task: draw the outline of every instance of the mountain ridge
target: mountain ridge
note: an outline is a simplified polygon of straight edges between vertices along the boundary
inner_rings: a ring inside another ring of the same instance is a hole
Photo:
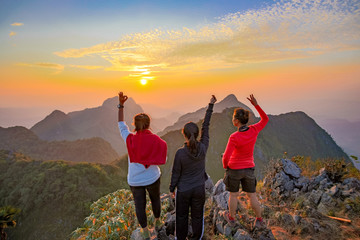
[[[205,106],[193,112],[188,113],[183,115],[179,117],[178,121],[176,122],[171,126],[166,127],[164,130],[158,133],[159,135],[163,135],[170,131],[180,129],[188,122],[190,121],[197,122],[201,119],[202,119],[204,115],[207,108],[206,106]],[[238,101],[238,100],[234,94],[230,94],[227,96],[222,100],[214,105],[213,112],[222,112],[224,109],[232,107],[236,107],[243,108],[253,113],[253,112],[249,107],[242,103]]]
[[[118,158],[118,155],[108,142],[101,138],[97,137],[85,139],[79,139],[72,141],[50,141],[42,140],[32,131],[24,127],[14,127],[4,128],[0,127],[0,149],[8,150],[22,153],[38,160],[65,160],[75,162],[86,162],[109,163]]]

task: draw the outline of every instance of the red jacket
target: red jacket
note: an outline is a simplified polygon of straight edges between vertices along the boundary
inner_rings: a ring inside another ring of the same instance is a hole
[[[150,165],[161,165],[166,163],[167,149],[167,143],[158,136],[154,134],[149,130],[143,130],[137,132],[134,134],[129,134],[126,140],[126,143],[130,161],[132,163],[138,163],[143,164],[146,168]]]
[[[264,128],[267,123],[269,119],[265,112],[261,109],[259,105],[254,108],[259,112],[261,119],[258,123],[249,126],[249,130],[242,132],[238,131],[230,135],[230,137],[225,151],[222,159],[223,163],[223,168],[238,169],[250,168],[255,166],[253,154],[256,141],[258,135],[260,131]]]

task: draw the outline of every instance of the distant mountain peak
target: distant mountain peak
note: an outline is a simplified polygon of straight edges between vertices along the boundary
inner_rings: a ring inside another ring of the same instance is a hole
[[[46,116],[44,120],[41,121],[48,120],[57,121],[66,119],[67,118],[67,114],[59,110],[54,110],[54,111],[47,116]]]
[[[118,97],[116,95],[115,97],[109,98],[104,101],[102,105],[103,107],[112,108],[116,107],[119,103]],[[126,104],[131,105],[129,104],[133,105],[137,105],[134,99],[130,97],[129,98],[126,103]]]
[[[235,103],[239,102],[237,98],[234,94],[230,94],[224,98],[221,102],[224,102]]]
[[[47,116],[62,116],[67,115],[65,113],[60,110],[55,110],[49,115]]]

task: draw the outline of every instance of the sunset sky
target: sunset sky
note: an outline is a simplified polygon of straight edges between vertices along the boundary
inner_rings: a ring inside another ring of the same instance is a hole
[[[159,107],[183,113],[195,110],[206,105],[212,93],[221,99],[232,93],[241,101],[247,104],[246,96],[253,92],[266,113],[275,114],[301,110],[316,119],[343,118],[353,121],[360,119],[360,1],[310,0],[277,1],[213,0],[152,1],[98,0],[19,0],[0,0],[0,109],[19,109],[31,111],[41,119],[53,110],[57,109],[67,112],[101,105],[105,99],[115,96],[120,89],[150,110]],[[0,121],[0,126],[7,125]]]

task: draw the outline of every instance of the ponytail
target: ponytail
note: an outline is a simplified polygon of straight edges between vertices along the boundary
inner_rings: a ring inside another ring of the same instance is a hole
[[[189,140],[188,145],[189,148],[191,153],[196,154],[197,152],[197,144],[196,144],[197,142],[194,136],[194,133],[191,133],[191,136]]]
[[[199,129],[197,125],[195,123],[191,122],[188,123],[184,125],[183,132],[184,135],[187,139],[187,146],[192,154],[196,154],[197,152],[197,138],[199,133]]]

